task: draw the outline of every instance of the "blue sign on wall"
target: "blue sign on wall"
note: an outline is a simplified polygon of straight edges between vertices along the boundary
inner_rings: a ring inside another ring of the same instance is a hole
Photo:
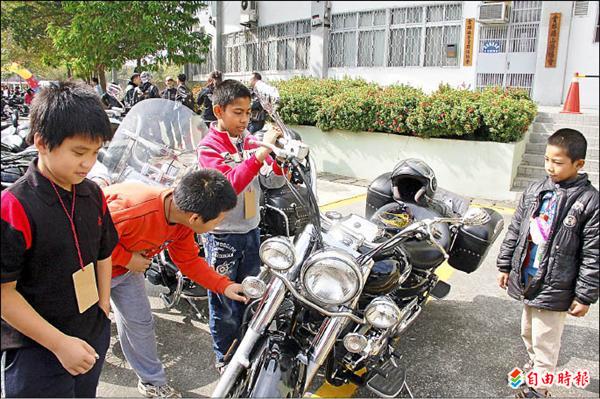
[[[500,43],[497,41],[485,41],[483,45],[483,53],[499,53],[501,49]]]

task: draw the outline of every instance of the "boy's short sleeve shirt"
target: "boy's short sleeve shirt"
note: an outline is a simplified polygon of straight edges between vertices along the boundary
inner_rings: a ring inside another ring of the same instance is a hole
[[[2,208],[1,231],[2,235],[0,277],[2,283],[16,281],[18,291],[41,316],[65,334],[89,340],[100,333],[106,318],[97,303],[83,313],[79,313],[72,275],[81,268],[70,223],[50,182],[38,171],[36,158],[32,163],[24,177],[2,193]],[[101,190],[96,184],[87,179],[76,186],[74,221],[84,266],[108,258],[118,242],[118,236]],[[2,321],[2,348],[26,346],[33,343]],[[71,209],[73,193],[56,186],[67,209]]]

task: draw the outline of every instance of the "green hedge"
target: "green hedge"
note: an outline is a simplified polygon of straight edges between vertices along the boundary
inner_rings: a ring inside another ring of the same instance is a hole
[[[461,88],[453,88],[448,85],[441,85],[436,92],[426,95],[419,89],[404,85],[395,85],[384,87],[358,79],[321,79],[306,77],[299,77],[288,80],[276,82],[281,98],[279,113],[287,124],[314,125],[325,131],[333,129],[393,133],[426,137],[443,137],[485,141],[512,142],[520,140],[535,117],[537,110],[535,103],[528,98],[527,91],[494,87],[475,92]]]

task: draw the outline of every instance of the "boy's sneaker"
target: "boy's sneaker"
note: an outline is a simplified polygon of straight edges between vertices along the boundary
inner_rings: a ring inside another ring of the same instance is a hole
[[[157,386],[139,381],[138,384],[138,390],[144,397],[149,398],[182,398],[181,394],[168,384]]]
[[[533,369],[534,365],[533,360],[530,360],[522,366],[522,371],[525,373],[527,373]]]
[[[548,398],[552,396],[548,390],[543,389],[539,389],[537,390],[533,388],[529,387],[523,387],[515,396],[516,399],[525,398]]]
[[[222,375],[224,372],[227,366],[227,363],[223,362],[217,362],[216,361],[215,366],[219,374]]]

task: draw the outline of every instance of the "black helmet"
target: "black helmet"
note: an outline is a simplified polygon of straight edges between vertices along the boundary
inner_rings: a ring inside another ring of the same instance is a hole
[[[413,158],[409,158],[398,163],[394,168],[391,177],[394,199],[402,201],[415,203],[426,207],[432,200],[437,188],[437,181],[434,173],[430,166],[420,159]]]

